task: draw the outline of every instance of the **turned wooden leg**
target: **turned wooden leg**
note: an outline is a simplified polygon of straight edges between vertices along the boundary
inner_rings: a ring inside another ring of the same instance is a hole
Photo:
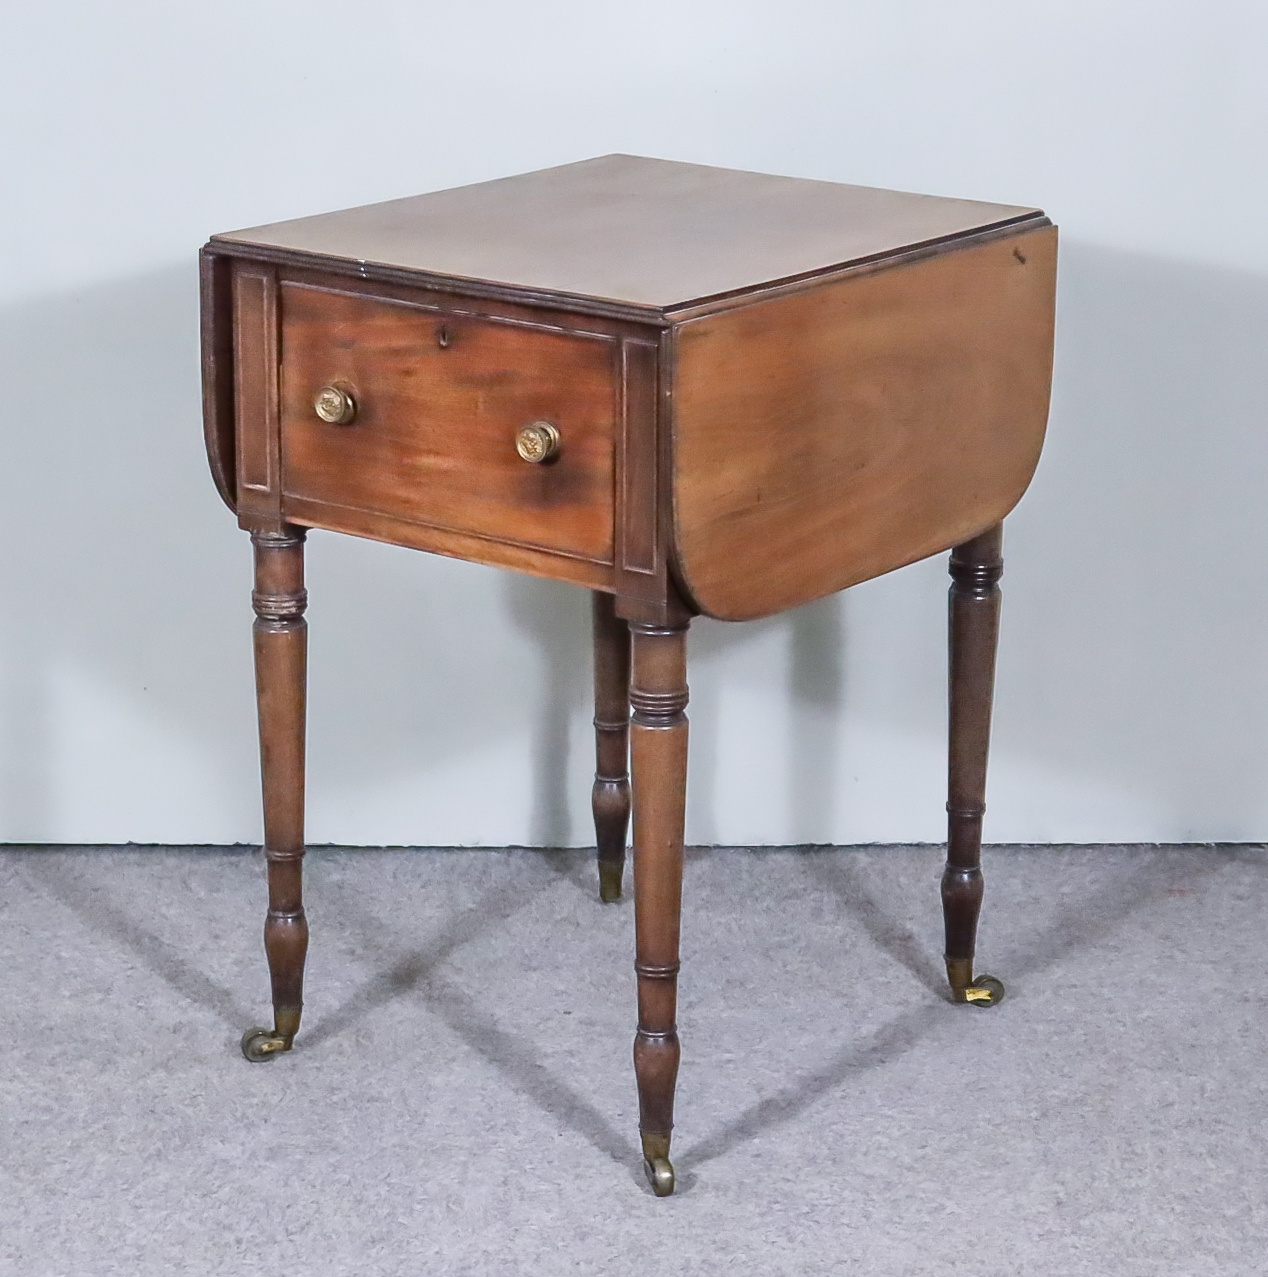
[[[945,925],[945,960],[953,1001],[989,1006],[1003,998],[1003,985],[991,976],[973,976],[976,935],[983,890],[980,855],[1000,601],[1002,525],[998,525],[954,549],[950,557],[949,646],[949,783],[947,861],[941,886]]]
[[[683,857],[687,747],[686,623],[671,628],[632,623],[631,756],[633,775],[633,841],[638,1021],[633,1057],[640,1104],[640,1131],[646,1171],[655,1194],[662,1197],[674,1192],[674,1173],[669,1157],[679,1045],[675,1022]]]
[[[280,533],[255,533],[252,537],[255,552],[254,643],[269,904],[263,937],[271,976],[274,1029],[251,1029],[243,1037],[242,1050],[249,1060],[258,1061],[291,1049],[301,1018],[303,976],[309,930],[302,903],[306,665],[306,593],[303,583],[303,529]]]
[[[614,902],[621,898],[627,834],[631,805],[628,772],[629,732],[630,633],[627,622],[615,615],[613,595],[597,591],[592,594],[594,658],[594,684],[596,751],[596,773],[592,795],[601,901]]]

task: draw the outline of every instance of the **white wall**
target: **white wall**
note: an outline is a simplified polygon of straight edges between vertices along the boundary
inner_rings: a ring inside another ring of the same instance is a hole
[[[194,257],[209,232],[469,182],[615,150],[1046,207],[1064,229],[1058,367],[1049,447],[1032,490],[1011,520],[989,833],[991,840],[1268,839],[1268,193],[1268,11],[1255,2],[940,0],[639,0],[449,0],[222,0],[214,6],[179,0],[9,5],[1,19],[3,370],[0,382],[0,840],[225,842],[258,838],[246,539],[215,497],[200,450]],[[364,843],[585,843],[589,776],[587,606],[580,591],[317,533],[311,537],[311,840]],[[689,836],[698,842],[937,840],[942,827],[944,566],[935,560],[770,622],[740,627],[700,622],[692,633],[693,741]]]

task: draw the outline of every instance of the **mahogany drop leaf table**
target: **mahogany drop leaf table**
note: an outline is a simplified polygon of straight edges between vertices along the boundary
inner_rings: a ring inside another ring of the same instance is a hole
[[[308,931],[302,901],[306,635],[302,556],[306,528],[322,528],[570,582],[593,592],[597,769],[593,798],[601,899],[619,898],[632,799],[638,1017],[634,1053],[644,1164],[656,1195],[673,1192],[670,1139],[679,1048],[675,1021],[687,749],[685,632],[695,614],[738,621],[774,614],[945,550],[951,550],[949,830],[943,892],[949,989],[955,1002],[993,1005],[1004,986],[972,968],[982,889],[980,845],[999,600],[1001,522],[1029,485],[1043,441],[1051,380],[1056,228],[1037,210],[614,155],[477,185],[215,236],[202,253],[205,426],[210,465],[221,494],[255,544],[254,632],[269,903],[264,935],[274,1003],[273,1028],[248,1031],[242,1049],[252,1061],[290,1050],[300,1022]]]

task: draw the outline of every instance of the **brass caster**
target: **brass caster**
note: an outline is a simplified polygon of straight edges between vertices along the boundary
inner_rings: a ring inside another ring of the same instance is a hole
[[[241,1041],[241,1047],[244,1057],[251,1062],[261,1062],[269,1060],[277,1054],[291,1049],[291,1040],[273,1030],[262,1028],[252,1028],[245,1033]]]
[[[615,903],[620,901],[622,897],[623,864],[612,864],[604,862],[599,862],[599,895],[602,903]]]
[[[672,1165],[667,1157],[656,1157],[644,1160],[644,1169],[649,1184],[657,1197],[666,1197],[673,1194],[675,1186],[675,1173]]]
[[[653,1193],[658,1197],[666,1197],[674,1193],[675,1183],[674,1170],[668,1156],[670,1144],[669,1134],[641,1133],[641,1140],[644,1159],[644,1170]]]
[[[1005,997],[1005,985],[998,979],[987,974],[975,978],[972,984],[964,990],[964,1001],[983,1008],[997,1005]]]

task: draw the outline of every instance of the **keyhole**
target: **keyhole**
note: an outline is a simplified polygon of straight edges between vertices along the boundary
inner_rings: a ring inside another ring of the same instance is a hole
[[[444,349],[449,347],[452,341],[452,334],[449,325],[442,324],[437,327],[436,334],[436,339],[440,348]]]

